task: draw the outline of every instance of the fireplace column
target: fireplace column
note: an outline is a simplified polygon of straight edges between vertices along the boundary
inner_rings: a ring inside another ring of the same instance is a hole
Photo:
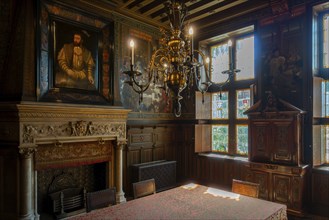
[[[116,145],[116,158],[115,156],[116,164],[116,191],[117,189],[116,199],[117,203],[121,203],[126,202],[126,198],[124,197],[123,186],[122,188],[123,170],[123,160],[122,156],[123,154],[122,152],[124,147],[126,143],[126,140],[117,140]]]
[[[20,158],[20,172],[19,191],[20,189],[19,197],[20,201],[19,212],[19,219],[34,219],[33,202],[34,195],[33,194],[34,190],[33,185],[33,174],[32,172],[33,168],[32,157],[35,151],[35,147],[21,147],[19,148]]]

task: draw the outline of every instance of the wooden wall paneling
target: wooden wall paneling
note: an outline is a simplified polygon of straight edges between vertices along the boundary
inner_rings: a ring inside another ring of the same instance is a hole
[[[194,125],[188,125],[190,126],[186,129],[186,133],[185,140],[188,144],[187,146],[188,152],[189,166],[189,172],[188,174],[196,179],[197,178],[195,175],[195,170],[197,170],[196,163],[198,156],[195,152],[194,149],[195,142],[194,144],[195,138],[194,140],[195,134]]]
[[[149,146],[147,147],[142,147],[141,150],[141,162],[144,163],[153,161],[153,146]]]
[[[221,178],[220,177],[219,173],[222,173],[218,171],[220,171],[220,167],[221,163],[217,163],[219,162],[215,159],[213,159],[212,162],[212,168],[211,181],[217,185],[219,183],[220,183]]]
[[[317,171],[313,170],[312,175],[312,203],[313,205],[312,210],[314,213],[318,213],[325,216],[329,217],[329,209],[328,211],[329,203],[329,176],[328,174],[324,172],[324,173]]]
[[[182,144],[182,142],[175,142],[177,143],[177,147],[175,149],[175,159],[177,162],[177,171],[176,169],[177,173],[176,173],[178,180],[177,178],[178,183],[182,177],[185,176],[185,172],[187,171],[186,163],[187,163],[184,157],[185,153],[186,155],[186,150],[185,145]]]
[[[250,169],[250,166],[248,162],[242,162],[241,165],[241,179],[246,181],[253,182],[253,173]]]
[[[241,180],[242,178],[242,172],[241,174],[242,166],[242,161],[236,160],[234,160],[233,173],[232,179],[237,179]],[[230,181],[230,186],[232,185],[232,181]]]
[[[226,159],[222,162],[224,162],[224,168],[222,172],[224,173],[223,183],[222,184],[226,186],[230,186],[232,184],[232,180],[234,175],[234,171],[235,161],[233,160],[228,160]]]
[[[208,177],[206,173],[207,169],[206,171],[206,163],[208,162],[206,158],[204,157],[200,157],[198,161],[198,167],[196,171],[197,171],[197,176],[199,177],[199,181],[201,181],[203,183],[207,183],[208,179],[207,177]]]
[[[138,164],[141,163],[141,154],[140,147],[127,147],[126,154],[124,158],[126,158],[125,162],[123,163],[125,164],[123,172],[125,174],[124,177],[124,192],[125,192],[127,196],[132,196],[131,179],[131,168],[130,166],[134,164]]]
[[[222,158],[202,156],[198,156],[196,161],[197,167],[197,175],[196,179],[200,181],[201,183],[215,185],[219,187],[224,188],[230,189],[232,184],[232,178],[240,179],[244,179],[245,170],[249,170],[251,172],[246,163],[247,162],[242,162],[238,160],[234,160]]]
[[[127,149],[127,165],[129,165],[141,163],[142,159],[141,161],[141,148],[139,147],[129,147],[129,149]]]
[[[141,126],[128,126],[127,133],[127,139],[128,139],[126,151],[125,150],[126,155],[123,157],[125,158],[124,165],[124,171],[123,169],[124,177],[124,191],[128,197],[132,195],[132,190],[131,175],[132,177],[131,165],[145,162],[152,161],[153,157],[153,136],[152,134],[153,128]]]
[[[208,161],[208,168],[207,172],[208,178],[208,182],[211,183],[215,182],[214,176],[216,175],[214,175],[215,171],[215,164],[216,164],[214,159],[213,158],[209,158]]]
[[[166,147],[165,148],[164,144],[159,144],[155,146],[154,145],[153,152],[153,156],[152,160],[155,161],[160,160],[164,160],[166,159],[165,155]]]
[[[17,150],[13,147],[8,147],[1,145],[0,148],[0,196],[0,219],[14,219],[18,218],[12,214],[19,210],[19,196],[18,192],[19,187],[17,183],[18,179],[17,173],[19,169],[18,156]],[[12,168],[10,169],[6,169],[6,166]]]
[[[181,131],[183,131],[182,135],[178,139],[180,143],[183,148],[179,148],[183,150],[182,155],[182,156],[184,163],[185,170],[183,172],[185,178],[188,179],[192,179],[196,180],[198,175],[197,174],[198,167],[197,160],[197,156],[194,151],[194,125],[184,125],[180,127]],[[180,135],[181,134],[177,133],[178,134]]]

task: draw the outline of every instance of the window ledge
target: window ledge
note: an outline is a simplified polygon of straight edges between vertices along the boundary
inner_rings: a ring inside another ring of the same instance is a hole
[[[320,173],[329,174],[329,165],[322,165],[318,166],[312,168],[313,172]]]
[[[240,161],[248,162],[248,158],[246,157],[236,156],[224,155],[212,153],[200,153],[197,155],[211,158],[213,158],[226,159]]]

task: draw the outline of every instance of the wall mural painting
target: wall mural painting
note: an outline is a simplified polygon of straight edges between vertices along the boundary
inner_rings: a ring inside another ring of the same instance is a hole
[[[264,91],[272,91],[279,97],[297,106],[302,106],[301,94],[302,92],[303,68],[304,64],[303,59],[303,45],[304,40],[303,36],[303,22],[297,19],[292,20],[269,26],[263,27],[261,31],[262,53],[262,67],[261,67],[263,76],[262,78]]]
[[[150,35],[141,31],[134,29],[128,29],[127,32],[122,34],[126,39],[122,41],[123,45],[123,55],[122,62],[120,70],[120,94],[123,106],[126,108],[129,108],[136,112],[163,113],[168,113],[172,112],[172,102],[170,97],[166,95],[164,90],[162,88],[161,79],[159,79],[159,82],[151,82],[149,88],[143,95],[143,102],[139,104],[139,96],[128,84],[124,83],[128,78],[123,72],[130,69],[131,59],[131,51],[129,47],[129,43],[130,39],[133,39],[135,43],[134,58],[134,69],[141,72],[142,74],[141,78],[147,80],[148,75],[148,71],[147,71],[152,54],[153,51],[156,50],[157,44],[156,40]]]

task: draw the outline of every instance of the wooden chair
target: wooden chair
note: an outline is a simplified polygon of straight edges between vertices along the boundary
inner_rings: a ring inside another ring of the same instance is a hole
[[[155,180],[153,179],[147,179],[149,180],[145,180],[133,183],[133,187],[134,199],[135,199],[146,196],[153,194],[157,193],[156,192]]]
[[[114,188],[110,188],[94,192],[90,192],[86,194],[86,206],[87,212],[90,212],[92,210],[107,207],[110,205],[115,205],[116,203],[116,188],[112,187]]]
[[[254,197],[254,198],[258,198],[259,190],[259,184],[254,183],[246,181],[239,180],[233,179],[232,186],[232,192],[247,196]]]

